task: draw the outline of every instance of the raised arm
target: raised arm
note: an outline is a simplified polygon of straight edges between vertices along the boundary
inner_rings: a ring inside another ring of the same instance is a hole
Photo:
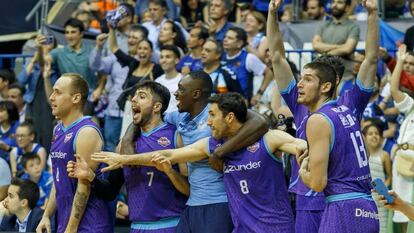
[[[329,153],[330,143],[331,133],[331,127],[329,123],[322,115],[318,114],[314,114],[308,119],[306,127],[306,133],[308,141],[309,151],[309,155],[301,162],[300,167],[299,174],[304,184],[311,189],[317,192],[323,191],[327,184],[328,163],[329,159]]]
[[[390,91],[391,89],[391,94],[395,102],[398,103],[402,102],[405,98],[404,92],[400,91],[400,79],[403,68],[403,66],[404,62],[408,55],[406,51],[406,45],[402,44],[398,49],[397,56],[397,62],[394,70],[391,77],[391,84]]]
[[[103,143],[101,138],[97,130],[91,127],[85,127],[79,131],[75,144],[76,150],[77,155],[83,157],[93,171],[96,170],[98,164],[91,160],[91,155],[95,152],[99,151],[102,147]],[[86,208],[91,189],[89,180],[78,179],[78,182],[74,198],[71,212],[66,230],[66,232],[77,232],[79,225],[83,215]]]
[[[277,83],[279,90],[283,90],[286,89],[293,78],[293,74],[285,56],[285,51],[283,43],[283,39],[279,28],[278,15],[278,11],[283,1],[281,0],[271,0],[269,4],[269,9],[267,23],[267,31],[268,43],[272,62],[274,77]]]
[[[269,148],[272,152],[281,151],[287,153],[291,155],[296,155],[298,149],[303,150],[307,149],[307,144],[304,140],[296,138],[283,131],[279,130],[270,130],[265,136],[265,140]]]
[[[379,20],[377,4],[377,0],[363,0],[362,2],[368,13],[367,26],[367,33],[365,47],[365,58],[362,63],[358,74],[358,78],[362,83],[366,87],[373,87],[375,82],[376,78],[377,63],[379,54]]]
[[[113,28],[109,27],[108,39],[109,47],[110,51],[113,53],[115,53],[119,48],[117,42],[116,36],[115,34],[115,30]]]

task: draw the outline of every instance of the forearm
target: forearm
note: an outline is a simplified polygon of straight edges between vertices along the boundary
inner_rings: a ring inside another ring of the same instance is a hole
[[[391,83],[391,89],[390,87],[392,98],[393,96],[394,101],[399,102],[400,102],[405,98],[404,94],[400,91],[400,80],[401,74],[403,67],[403,62],[400,58],[397,62],[396,66],[392,74]]]
[[[69,220],[67,227],[66,232],[77,232],[78,227],[83,215],[87,205],[88,200],[90,193],[90,183],[87,181],[78,181],[76,192],[73,201],[72,208]]]
[[[392,181],[392,176],[388,176],[385,180],[384,182],[385,186],[390,187],[391,187]]]
[[[43,216],[49,218],[56,212],[56,191],[54,185],[53,186],[51,192],[49,196]]]
[[[413,221],[414,219],[414,206],[408,202],[404,202],[406,203],[401,207],[402,208],[396,209],[400,211],[405,215],[411,220]]]
[[[263,91],[264,92],[272,80],[273,73],[272,72],[269,68],[266,68],[264,75],[264,77],[259,90]]]
[[[350,48],[344,45],[340,45],[339,47],[332,49],[326,52],[330,55],[337,56],[348,56],[353,53],[353,48]]]
[[[53,91],[53,90],[50,77],[43,77],[44,81],[44,86],[45,92],[49,105],[51,105],[50,99],[49,98],[51,95]]]
[[[324,43],[320,41],[316,41],[318,42],[314,42],[313,45],[314,50],[320,53],[326,53],[332,50],[339,48],[339,45],[335,44],[330,44]]]
[[[367,27],[367,36],[366,41],[370,43],[365,43],[365,60],[372,64],[377,64],[379,51],[379,19],[378,12],[376,11],[370,11],[368,12]]]
[[[171,171],[167,173],[166,174],[176,189],[183,194],[187,196],[189,196],[190,192],[190,188],[187,180],[185,177],[175,170],[173,169],[171,169]]]
[[[222,145],[216,149],[214,153],[219,157],[225,156],[230,153],[253,144],[261,138],[268,130],[269,126],[265,119],[259,114],[253,111],[249,110],[248,113],[248,120],[244,123],[242,127],[235,136],[231,138]]]
[[[282,37],[279,26],[278,14],[276,13],[271,13],[270,10],[268,14],[267,25],[267,34],[268,40],[272,43],[268,43],[270,52],[272,56],[274,56],[273,60],[277,61],[278,58],[282,59],[285,58],[285,51]]]
[[[120,155],[122,158],[122,165],[137,166],[155,166],[155,164],[151,162],[152,158],[152,155],[156,152],[149,152],[145,153],[137,154],[124,155],[126,154]],[[162,154],[166,155],[163,153],[162,153]]]
[[[95,47],[92,51],[89,58],[89,67],[94,71],[98,71],[101,65],[102,53],[102,48]]]
[[[108,39],[109,47],[112,53],[114,53],[118,50],[118,46],[116,38],[115,31],[114,29],[110,29],[109,31],[109,35]]]

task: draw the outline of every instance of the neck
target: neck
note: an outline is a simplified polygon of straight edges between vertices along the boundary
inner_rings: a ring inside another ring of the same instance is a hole
[[[174,41],[175,40],[171,39],[167,41],[161,44],[165,45],[174,45]]]
[[[313,105],[312,105],[308,107],[310,112],[313,112],[311,113],[315,112],[327,102],[331,100],[332,99],[328,97],[324,99],[322,99],[322,98],[318,100],[318,102]]]
[[[202,47],[201,46],[197,46],[199,47],[196,47],[192,49],[191,50],[191,54],[193,58],[200,58],[201,56]]]
[[[217,26],[216,32],[220,31],[224,26],[226,24],[227,20],[227,19],[228,18],[224,17],[219,19],[213,20]]]
[[[228,50],[227,53],[229,57],[232,57],[236,55],[240,52],[240,49],[233,49],[235,50],[231,49],[233,50]]]
[[[68,114],[64,117],[62,117],[60,118],[62,122],[64,127],[66,127],[73,123],[74,122],[82,117],[83,117],[83,113],[82,112],[77,110],[76,112],[72,112],[69,114]]]
[[[191,120],[192,119],[202,112],[204,110],[208,103],[208,99],[206,98],[201,99],[194,103],[193,108],[189,112],[191,116]]]
[[[1,127],[6,130],[8,130],[10,128],[11,124],[10,122],[6,121],[5,121],[1,123]]]
[[[26,147],[22,148],[24,152],[30,152],[33,146],[33,145],[32,141],[31,143],[29,143]]]
[[[232,124],[229,129],[228,134],[228,138],[231,138],[236,135],[242,126],[243,125],[239,122],[237,121],[233,123]]]
[[[367,144],[367,148],[370,156],[371,156],[381,148],[381,146],[376,147],[372,147],[368,145]]]
[[[77,52],[79,52],[81,48],[81,41],[78,41],[80,42],[74,45],[75,46],[70,46],[70,48]]]
[[[34,183],[38,183],[38,182],[40,179],[41,175],[37,177],[34,177],[30,176],[30,180],[34,182]]]
[[[28,208],[21,208],[20,211],[15,214],[21,224],[24,221],[30,211],[30,209]]]
[[[140,61],[139,66],[141,68],[149,65],[151,62],[150,60],[143,60],[145,61]]]
[[[161,116],[160,114],[155,114],[157,115],[153,115],[146,124],[140,127],[142,132],[144,132],[146,133],[150,131],[159,125],[162,121]]]
[[[178,73],[176,69],[175,70],[175,66],[174,68],[168,71],[165,71],[166,77],[168,79],[172,79],[177,77]]]
[[[204,71],[209,74],[213,72],[220,67],[220,61],[218,60],[216,61],[214,61],[208,64],[204,64]]]
[[[334,16],[333,18],[334,22],[338,22],[346,18],[347,18],[347,16],[346,11],[342,16],[338,18]]]
[[[256,33],[257,35],[259,31],[250,31],[252,32],[248,32],[247,35],[248,41],[252,41],[251,40],[255,35],[256,37]]]
[[[162,18],[158,20],[153,20],[153,24],[157,26],[160,25],[164,18]]]

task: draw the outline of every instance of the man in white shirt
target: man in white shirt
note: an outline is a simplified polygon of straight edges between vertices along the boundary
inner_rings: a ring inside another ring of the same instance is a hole
[[[180,54],[179,49],[174,45],[166,45],[161,47],[160,52],[160,64],[165,74],[159,77],[155,81],[161,84],[166,87],[170,92],[171,96],[168,107],[166,113],[172,112],[177,110],[177,101],[174,96],[174,94],[178,88],[178,84],[182,77],[181,73],[177,72],[176,67],[179,62]]]

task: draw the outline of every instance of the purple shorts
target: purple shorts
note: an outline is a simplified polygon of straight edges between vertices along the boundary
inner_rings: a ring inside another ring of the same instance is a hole
[[[170,227],[172,228],[155,229],[132,229],[131,227],[130,233],[175,233],[176,231],[176,227]]]
[[[355,199],[331,202],[326,207],[323,214],[322,219],[320,226],[319,233],[350,233],[348,232],[357,233],[379,233],[379,221],[377,208],[374,201],[361,198],[358,199]]]
[[[323,210],[296,210],[295,231],[295,233],[318,233],[319,228],[323,213]]]

